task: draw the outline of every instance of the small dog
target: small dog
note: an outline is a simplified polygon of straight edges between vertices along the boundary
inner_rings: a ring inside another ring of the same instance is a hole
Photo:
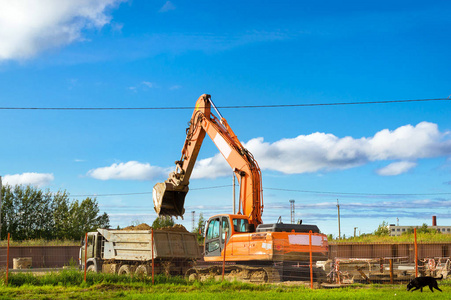
[[[410,281],[408,285],[407,286],[407,291],[412,290],[410,291],[414,291],[420,289],[421,293],[423,291],[423,287],[428,286],[432,293],[433,291],[433,287],[441,292],[443,291],[438,287],[437,280],[441,280],[443,277],[443,273],[440,278],[436,278],[428,276],[422,277],[417,277]]]

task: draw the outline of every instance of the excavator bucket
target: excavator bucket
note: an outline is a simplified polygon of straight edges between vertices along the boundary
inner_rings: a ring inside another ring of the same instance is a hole
[[[154,208],[156,212],[159,216],[173,216],[177,217],[179,216],[183,218],[183,215],[185,211],[184,207],[184,203],[186,195],[189,189],[187,186],[180,190],[176,190],[173,184],[166,182],[162,182],[155,185],[153,189],[153,196]]]

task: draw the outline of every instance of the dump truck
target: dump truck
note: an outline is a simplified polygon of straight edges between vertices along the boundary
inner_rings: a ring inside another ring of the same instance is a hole
[[[213,264],[224,261],[229,265],[225,271],[229,276],[253,282],[275,282],[292,278],[309,276],[309,269],[301,266],[309,266],[310,254],[312,252],[312,262],[328,260],[328,243],[327,236],[321,233],[316,225],[271,223],[264,225],[262,221],[263,207],[263,191],[261,170],[253,156],[242,144],[225,119],[221,115],[208,94],[203,94],[197,101],[188,127],[180,159],[175,162],[175,168],[166,181],[155,184],[153,191],[154,209],[159,216],[168,216],[183,217],[185,198],[189,190],[189,181],[203,141],[207,134],[210,137],[231,168],[239,183],[239,210],[237,214],[220,214],[210,217],[206,224],[204,249],[204,260]],[[192,278],[204,278],[221,271],[215,266],[205,267],[197,267],[191,269],[186,273]],[[314,274],[315,280],[320,281],[326,275],[316,268]],[[208,203],[215,203],[213,196]],[[214,108],[216,115],[211,112]]]
[[[125,274],[148,275],[151,271],[153,257],[154,269],[155,274],[177,275],[181,275],[185,274],[187,270],[193,266],[193,262],[201,257],[196,235],[187,231],[165,229],[157,230],[153,230],[153,242],[152,239],[152,230],[119,230],[97,229],[97,232],[88,232],[87,245],[87,250],[84,242],[81,248],[79,256],[81,268],[84,268],[86,252],[86,263],[87,271],[100,272],[118,274]]]

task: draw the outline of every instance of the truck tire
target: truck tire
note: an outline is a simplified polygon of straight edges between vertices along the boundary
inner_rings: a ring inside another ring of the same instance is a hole
[[[118,271],[118,275],[130,275],[131,272],[130,267],[129,265],[122,265],[119,269]]]
[[[94,264],[92,264],[88,266],[86,270],[88,272],[97,272],[96,268]]]
[[[148,269],[146,265],[140,265],[136,268],[135,273],[135,275],[139,277],[143,277],[148,275]]]

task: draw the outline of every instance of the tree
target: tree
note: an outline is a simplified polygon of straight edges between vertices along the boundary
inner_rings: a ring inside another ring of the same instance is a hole
[[[388,236],[389,234],[388,222],[384,221],[383,221],[374,232],[374,235],[379,236]]]
[[[202,213],[200,213],[199,216],[198,224],[196,228],[195,227],[193,233],[196,233],[197,235],[197,239],[199,243],[203,243],[204,239],[204,233],[205,221]]]
[[[43,238],[48,239],[52,237],[53,223],[51,208],[52,196],[50,191],[44,192],[34,187],[28,186],[25,187],[19,186],[12,187],[8,185],[2,187],[2,239],[9,233],[17,240],[21,240],[33,238]]]
[[[70,231],[69,232],[69,236],[73,239],[77,239],[83,236],[87,232],[94,231],[98,228],[109,228],[109,216],[105,213],[99,216],[99,210],[97,201],[88,197],[81,202],[77,200],[73,201],[70,205],[69,210],[69,222],[68,226]]]
[[[54,194],[49,191],[44,192],[32,186],[22,186],[18,185],[14,187],[7,185],[2,187],[2,224],[1,237],[5,238],[9,232],[15,240],[20,240],[40,238],[49,239],[78,239],[88,231],[92,231],[98,228],[109,228],[109,216],[105,213],[99,216],[99,210],[98,205],[95,199],[87,198],[79,203],[78,199],[70,203],[67,191],[60,191]]]
[[[432,228],[428,228],[428,225],[425,223],[423,223],[421,227],[417,227],[417,233],[435,234],[441,234],[441,232],[437,230]],[[415,227],[410,227],[410,229],[409,227],[405,233],[406,234],[412,234],[414,233],[414,229]]]
[[[171,227],[175,225],[175,223],[172,216],[160,216],[156,218],[152,224],[152,226],[155,230],[156,229],[167,227]]]
[[[67,193],[58,191],[54,196],[52,207],[53,212],[54,232],[54,237],[58,239],[71,239],[70,232],[70,227],[71,229],[69,217],[70,216],[69,211],[69,205],[70,205]]]

